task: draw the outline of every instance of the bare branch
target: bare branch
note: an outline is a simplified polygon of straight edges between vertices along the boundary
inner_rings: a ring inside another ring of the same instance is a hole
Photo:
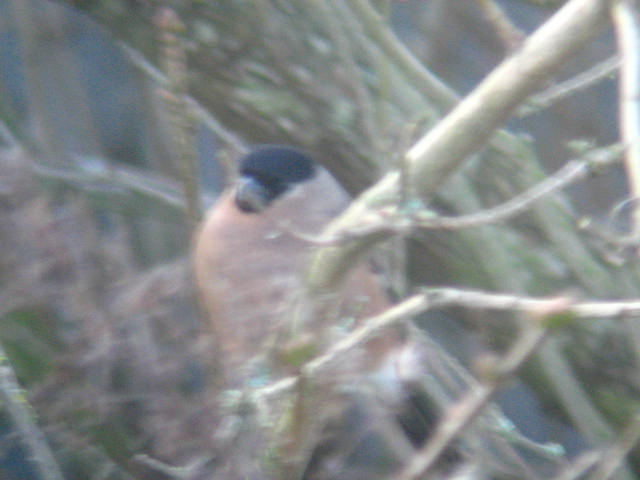
[[[192,461],[187,465],[178,467],[167,464],[145,454],[139,454],[134,457],[134,460],[154,470],[172,478],[188,480],[194,477],[205,464],[212,460],[210,458],[198,458]]]
[[[345,354],[361,345],[385,328],[409,317],[417,315],[428,309],[430,304],[428,296],[419,294],[408,298],[378,315],[363,321],[363,325],[356,329],[343,339],[335,344],[325,353],[308,362],[302,369],[307,376],[316,374],[323,369],[341,358]],[[256,398],[273,396],[294,387],[298,380],[297,377],[288,377],[255,391]]]
[[[612,12],[622,61],[620,79],[620,108],[619,115],[622,140],[627,149],[625,161],[627,171],[630,195],[634,197],[640,197],[640,15],[638,11],[637,2],[630,0],[621,0],[613,3]],[[636,234],[640,233],[640,205],[632,209],[632,232]]]
[[[562,168],[555,173],[528,190],[500,205],[476,213],[458,217],[441,217],[418,219],[416,223],[419,228],[439,228],[453,230],[492,224],[507,220],[527,210],[535,203],[586,177],[590,172],[611,165],[620,159],[621,150],[618,145],[601,149],[588,153],[585,158],[571,160]]]
[[[587,451],[579,457],[553,480],[576,480],[584,477],[586,473],[591,472],[592,474],[589,478],[593,480],[605,480],[611,477],[622,465],[626,456],[636,445],[640,438],[640,416],[637,414],[632,417],[631,422],[624,430],[619,439],[608,448],[604,449]]]
[[[430,72],[393,33],[390,29],[386,28],[383,20],[367,0],[353,0],[347,3],[364,22],[367,33],[376,40],[385,53],[391,58],[395,59],[406,75],[425,97],[437,105],[441,111],[447,111],[455,105],[458,99],[456,93]]]
[[[198,156],[195,147],[196,124],[185,100],[187,89],[187,67],[186,63],[185,42],[180,36],[185,27],[175,12],[170,7],[160,8],[156,19],[156,23],[160,31],[160,41],[163,47],[162,52],[163,62],[169,81],[167,89],[163,97],[174,128],[176,151],[177,157],[176,161],[181,180],[186,206],[186,214],[190,229],[194,229],[202,216],[202,207],[200,203],[200,186],[199,182],[200,172]]]
[[[525,38],[525,33],[512,23],[508,16],[494,0],[481,0],[479,3],[485,16],[494,27],[505,46],[507,50],[515,50]]]
[[[602,452],[592,451],[588,451],[577,458],[571,465],[567,467],[552,480],[577,480],[583,478],[585,474],[595,466],[602,456]]]
[[[40,478],[47,480],[63,480],[63,476],[43,433],[38,427],[32,417],[33,413],[24,397],[24,393],[20,387],[3,348],[0,346],[0,400],[5,407],[22,440],[28,448]]]
[[[225,144],[233,149],[236,153],[244,153],[246,150],[244,143],[238,136],[230,131],[220,124],[216,118],[203,106],[191,96],[184,92],[183,99],[189,110],[189,114],[204,125],[220,139]],[[123,42],[118,41],[116,44],[131,63],[135,67],[153,82],[162,87],[168,87],[169,81],[165,74],[158,69],[145,58],[143,54]],[[232,166],[228,164],[223,164],[228,175],[233,170]]]
[[[547,335],[547,330],[540,325],[549,318],[562,313],[571,304],[568,298],[558,298],[550,301],[545,309],[535,311],[533,320],[542,320],[542,322],[527,322],[522,325],[523,329],[519,337],[509,350],[502,358],[498,359],[488,375],[456,404],[450,407],[433,436],[416,454],[408,466],[397,476],[395,480],[410,480],[421,478],[432,470],[436,465],[438,459],[453,443],[458,436],[478,417],[498,390],[539,348]]]
[[[535,113],[544,108],[575,93],[580,90],[585,89],[607,77],[615,73],[621,65],[620,56],[614,55],[579,74],[567,80],[554,85],[530,98],[525,105],[518,109],[518,116],[523,117]]]
[[[509,117],[517,106],[547,80],[558,66],[577,50],[583,47],[585,42],[597,33],[607,20],[607,2],[602,0],[572,0],[528,38],[520,50],[501,64],[467,97],[446,117],[432,129],[407,152],[407,157],[413,164],[413,180],[424,198],[429,199],[455,169],[473,152],[485,144],[495,129]]]
[[[446,117],[408,151],[406,156],[411,163],[411,179],[422,198],[429,199],[466,157],[485,143],[498,125],[509,117],[516,107],[529,95],[565,60],[576,51],[604,25],[607,19],[607,2],[603,0],[572,0],[527,40],[520,51],[505,61]],[[349,268],[365,250],[388,235],[377,234],[342,246],[322,249],[315,257],[310,269],[308,285],[312,292],[330,291],[338,287]],[[398,195],[399,179],[397,173],[387,175],[352,203],[345,213],[333,222],[325,231],[325,236],[334,237],[349,229],[372,210],[376,210],[381,205],[393,204]]]
[[[308,362],[303,368],[308,375],[316,374],[327,366],[338,360],[346,353],[361,345],[384,329],[404,319],[418,315],[428,310],[452,307],[460,307],[477,310],[492,310],[518,312],[531,315],[548,311],[558,304],[558,298],[541,298],[443,287],[425,289],[423,293],[412,296],[374,317],[364,320],[363,324],[323,354]],[[632,301],[573,302],[565,307],[567,313],[578,318],[629,318],[640,317],[640,299]],[[294,377],[288,377],[255,391],[256,398],[278,395],[294,386],[298,380]]]
[[[320,246],[338,245],[374,234],[384,234],[389,233],[406,235],[418,229],[430,229],[457,230],[478,227],[508,220],[530,209],[534,203],[543,200],[549,196],[584,178],[592,172],[597,172],[616,163],[620,158],[623,149],[619,144],[588,152],[584,157],[571,160],[558,171],[519,195],[499,205],[471,214],[454,217],[436,216],[432,211],[405,212],[400,208],[388,207],[361,219],[361,224],[353,227],[347,231],[340,232],[340,236],[332,237],[318,236],[299,231],[290,223],[283,221],[277,221],[284,232],[298,239]]]
[[[635,447],[640,439],[640,414],[636,413],[630,420],[629,424],[624,430],[619,440],[615,443],[604,453],[592,480],[608,480],[622,466],[628,453]]]
[[[57,182],[69,187],[88,192],[89,196],[98,202],[103,201],[111,208],[115,210],[133,210],[146,211],[146,215],[156,215],[161,218],[177,222],[183,218],[185,206],[184,197],[180,194],[178,186],[173,182],[162,176],[144,172],[128,166],[116,165],[112,162],[108,163],[99,158],[88,158],[84,157],[72,167],[61,168],[53,167],[33,161],[29,161],[29,169],[40,178],[49,182]],[[210,202],[211,198],[205,195],[205,201]]]
[[[442,308],[448,306],[455,306],[473,309],[511,311],[529,313],[549,308],[557,300],[506,294],[497,294],[479,291],[450,288],[440,288],[438,289],[428,289],[425,293],[430,299],[431,308]],[[607,318],[631,318],[640,316],[640,300],[621,302],[617,301],[587,302],[577,302],[567,307],[567,311],[576,317]]]

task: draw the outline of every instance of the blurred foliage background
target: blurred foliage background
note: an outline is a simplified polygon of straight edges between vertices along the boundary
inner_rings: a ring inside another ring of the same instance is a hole
[[[557,2],[497,1],[520,31],[508,43],[473,0],[318,2],[245,1],[187,2],[112,0],[100,2],[6,0],[0,3],[0,246],[0,342],[66,479],[176,478],[177,472],[164,475],[133,457],[143,453],[175,466],[210,457],[216,443],[209,338],[199,318],[188,262],[192,226],[184,213],[182,160],[189,155],[176,132],[187,132],[198,166],[203,206],[209,205],[226,180],[230,165],[249,143],[292,143],[314,151],[353,195],[361,191],[398,163],[399,153],[455,104],[456,95],[465,95],[529,33],[553,13]],[[547,206],[502,225],[459,233],[435,232],[408,241],[408,285],[445,284],[541,295],[573,288],[594,299],[638,296],[636,259],[579,231],[576,224],[584,216],[620,230],[626,224],[610,211],[627,196],[623,171],[615,168],[570,189]],[[562,443],[570,457],[612,436],[578,420],[570,399],[583,399],[614,432],[637,407],[637,328],[628,323],[593,323],[558,338],[499,399],[503,410],[525,435],[536,441]],[[576,145],[607,145],[618,141],[616,79],[613,74],[545,108],[532,108],[505,126],[515,134],[510,156],[489,148],[472,159],[441,192],[435,205],[444,213],[464,213],[501,202],[554,171],[576,154]],[[480,351],[503,349],[511,330],[487,315],[450,311],[430,314],[429,334],[469,366]],[[0,476],[9,480],[42,478],[6,409],[0,412]],[[558,82],[614,55],[613,33],[604,32],[554,76]],[[179,16],[177,70],[186,76],[186,87],[171,77],[171,53],[157,12],[170,5]],[[442,82],[442,90],[426,83],[399,56],[402,43]],[[192,97],[178,106],[178,123],[170,105],[182,87]],[[575,381],[578,392],[563,398],[559,383]],[[377,12],[382,23],[366,15]]]

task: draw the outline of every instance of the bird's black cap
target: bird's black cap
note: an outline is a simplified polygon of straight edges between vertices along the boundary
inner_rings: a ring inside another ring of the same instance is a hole
[[[277,145],[260,145],[255,147],[241,159],[239,171],[242,177],[236,191],[236,203],[240,209],[246,212],[259,212],[294,185],[309,180],[315,175],[316,165],[310,155],[299,149],[293,147]]]

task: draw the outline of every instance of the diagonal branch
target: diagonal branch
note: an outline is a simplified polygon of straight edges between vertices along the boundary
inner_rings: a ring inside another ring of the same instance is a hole
[[[538,89],[562,63],[577,51],[606,24],[608,0],[571,0],[530,37],[519,51],[500,65],[466,98],[448,115],[409,150],[405,156],[410,163],[411,180],[421,198],[428,200],[469,155],[481,148],[489,139],[495,129],[509,117],[521,102]],[[388,234],[378,233],[370,237],[338,246],[323,248],[315,257],[309,272],[308,286],[312,294],[337,289],[352,263],[374,244],[386,238]],[[398,196],[399,182],[398,173],[390,173],[356,199],[348,209],[326,229],[325,236],[332,238],[347,230],[382,205],[394,203]]]
[[[620,54],[622,58],[621,70],[619,82],[620,98],[620,108],[619,115],[622,140],[627,149],[625,160],[629,186],[630,196],[637,199],[640,195],[640,13],[637,1],[621,0],[614,3],[612,10],[612,15],[616,29]],[[636,236],[640,233],[640,207],[634,206],[632,216],[632,234]]]
[[[433,470],[441,456],[466,429],[484,410],[499,389],[539,348],[547,336],[547,330],[533,323],[524,325],[523,331],[507,353],[496,364],[492,377],[475,386],[459,401],[450,408],[442,420],[431,439],[418,451],[411,461],[394,480],[411,480],[422,478]],[[566,299],[555,299],[555,303],[559,306],[563,304],[568,305]],[[550,315],[561,313],[560,309]]]
[[[48,444],[44,434],[39,428],[33,418],[33,414],[27,401],[23,398],[23,394],[3,348],[0,346],[0,402],[7,411],[19,434],[20,438],[28,448],[31,458],[40,478],[44,480],[63,480],[63,476],[56,460]]]
[[[430,288],[411,296],[376,316],[364,320],[362,325],[356,329],[321,355],[311,360],[301,368],[309,375],[316,374],[341,359],[343,355],[358,347],[385,329],[403,320],[420,314],[426,311],[451,307],[460,307],[475,310],[487,310],[516,312],[531,315],[552,310],[558,303],[558,298],[531,297],[506,293],[499,293],[443,287],[441,288]],[[640,300],[630,300],[626,301],[605,301],[573,302],[563,307],[570,318],[614,318],[619,319],[640,317]],[[255,398],[275,396],[294,387],[297,381],[296,377],[287,377],[254,391]],[[563,326],[563,322],[557,322],[556,327]]]

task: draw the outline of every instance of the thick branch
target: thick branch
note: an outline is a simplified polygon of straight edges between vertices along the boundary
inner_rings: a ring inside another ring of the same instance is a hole
[[[526,41],[521,50],[501,65],[446,117],[408,151],[406,157],[410,163],[411,181],[420,195],[425,199],[430,199],[436,191],[470,154],[482,147],[496,128],[509,117],[519,104],[538,88],[565,61],[597,33],[606,22],[608,1],[603,0],[572,0]],[[349,243],[339,247],[329,247],[320,251],[312,264],[309,281],[311,291],[325,291],[337,288],[353,261],[374,243],[383,239],[384,235],[379,234],[374,237]],[[328,237],[338,236],[380,205],[392,203],[398,198],[399,178],[397,174],[389,174],[358,198],[345,213],[331,224],[325,232]]]
[[[633,199],[640,197],[640,15],[638,3],[628,0],[622,0],[615,3],[612,12],[616,28],[620,53],[622,59],[621,72],[619,84],[620,94],[620,127],[622,139],[627,148],[625,160],[630,194]],[[633,208],[632,221],[632,234],[636,235],[640,234],[640,209],[637,205]]]
[[[497,127],[507,120],[517,106],[544,84],[567,59],[577,51],[604,26],[607,19],[607,0],[573,0],[533,34],[523,45],[521,49],[495,69],[465,100],[408,151],[407,156],[413,166],[412,179],[421,195],[429,200],[451,173],[457,169],[466,157],[483,146]]]

